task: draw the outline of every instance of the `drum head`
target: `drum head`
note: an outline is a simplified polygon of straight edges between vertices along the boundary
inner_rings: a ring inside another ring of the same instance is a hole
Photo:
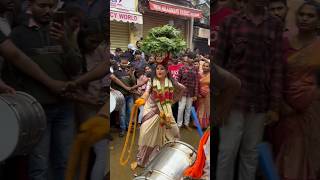
[[[13,108],[10,108],[10,105],[7,103],[0,97],[0,109],[1,119],[0,124],[1,122],[0,129],[0,162],[6,160],[14,151],[17,145],[19,137],[19,129],[18,118]]]
[[[116,98],[111,92],[110,95],[110,113],[111,113],[115,110],[116,106]]]

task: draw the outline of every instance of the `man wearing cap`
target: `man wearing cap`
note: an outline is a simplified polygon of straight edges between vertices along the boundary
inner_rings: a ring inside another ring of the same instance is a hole
[[[133,44],[128,44],[128,48],[127,52],[131,53],[128,55],[130,55],[128,60],[130,61],[128,62],[133,62],[134,60],[134,55],[136,50],[137,50],[134,46]]]

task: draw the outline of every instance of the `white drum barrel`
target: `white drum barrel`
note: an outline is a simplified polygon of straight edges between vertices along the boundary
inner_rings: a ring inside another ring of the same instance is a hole
[[[190,145],[186,143],[179,141],[172,141],[167,143],[162,147],[160,151],[152,161],[148,163],[146,167],[138,177],[134,178],[134,180],[140,180],[144,179],[153,180],[180,180],[183,176],[184,171],[195,162],[197,154],[196,150]]]
[[[125,99],[123,95],[120,91],[114,90],[112,89],[110,92],[110,113],[112,113],[114,111],[119,111],[124,104],[125,106]]]
[[[44,133],[46,126],[46,118],[45,113],[42,107],[38,101],[34,98],[26,93],[20,92],[16,92],[16,95],[2,94],[0,96],[0,118],[1,116],[0,124],[0,162],[5,160],[10,157],[18,155],[25,155],[31,152],[34,146],[37,144]]]

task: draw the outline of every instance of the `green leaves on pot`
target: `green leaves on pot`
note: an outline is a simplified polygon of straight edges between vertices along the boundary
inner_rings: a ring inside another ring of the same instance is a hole
[[[174,54],[178,54],[186,48],[186,42],[182,39],[180,31],[169,25],[164,25],[166,26],[152,28],[149,32],[148,36],[142,41],[141,47],[142,51],[143,51],[148,54],[161,54],[169,52]]]

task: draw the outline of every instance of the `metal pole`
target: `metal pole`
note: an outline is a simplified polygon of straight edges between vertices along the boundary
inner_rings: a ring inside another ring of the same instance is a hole
[[[189,47],[192,51],[193,47],[193,32],[194,22],[194,18],[192,17],[190,21],[190,25],[189,29],[190,27],[189,33],[190,31],[189,38]]]

